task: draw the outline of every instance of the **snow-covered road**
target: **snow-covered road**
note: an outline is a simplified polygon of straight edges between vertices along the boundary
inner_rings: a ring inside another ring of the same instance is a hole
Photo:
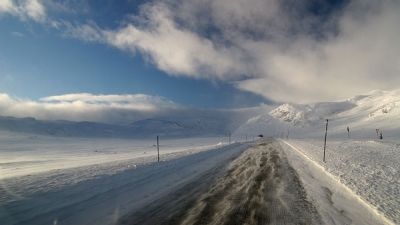
[[[224,224],[228,225],[237,224],[322,224],[322,222],[317,210],[309,201],[297,174],[289,164],[282,149],[274,139],[266,139],[250,147],[223,169],[223,173],[209,186],[197,193],[190,193],[188,189],[182,189],[171,196],[167,196],[159,202],[157,202],[138,213],[134,212],[123,220],[120,224]],[[177,196],[185,201],[175,202]],[[200,184],[201,180],[197,179],[193,183]]]

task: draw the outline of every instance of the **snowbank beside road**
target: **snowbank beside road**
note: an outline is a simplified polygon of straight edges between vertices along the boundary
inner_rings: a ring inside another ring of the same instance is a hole
[[[400,161],[400,142],[390,141],[356,140],[337,141],[328,141],[326,152],[326,163],[322,163],[323,155],[323,140],[307,139],[289,139],[287,142],[292,145],[311,160],[321,166],[325,171],[330,173],[342,183],[388,218],[396,223],[400,223],[400,166],[398,162]]]

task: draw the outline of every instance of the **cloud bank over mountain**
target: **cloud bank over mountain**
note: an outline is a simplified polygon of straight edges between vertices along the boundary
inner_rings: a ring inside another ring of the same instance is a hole
[[[258,114],[271,107],[262,104],[258,107],[243,109],[222,109],[218,110],[206,109],[201,109],[193,107],[183,106],[173,102],[163,97],[140,94],[132,95],[95,95],[87,93],[71,94],[45,97],[40,99],[40,101],[35,101],[13,97],[6,94],[0,94],[0,116],[11,116],[19,118],[30,117],[40,120],[56,120],[85,121],[109,123],[131,123],[140,120],[158,118],[195,118],[199,117],[204,118],[224,119],[241,121],[247,118]]]

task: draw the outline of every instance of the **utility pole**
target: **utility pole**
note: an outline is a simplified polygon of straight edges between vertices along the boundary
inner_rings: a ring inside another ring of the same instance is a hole
[[[229,130],[229,145],[231,142],[231,132]]]
[[[325,164],[325,155],[326,145],[327,133],[328,123],[328,119],[326,119],[326,128],[325,137],[324,148],[324,152],[323,161]]]

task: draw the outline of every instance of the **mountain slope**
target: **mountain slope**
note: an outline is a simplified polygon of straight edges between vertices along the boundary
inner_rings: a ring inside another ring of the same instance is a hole
[[[242,136],[245,134],[262,134],[270,136],[287,136],[287,132],[303,137],[319,137],[324,134],[327,118],[329,121],[329,130],[335,132],[336,137],[347,137],[347,126],[355,138],[371,138],[376,137],[376,129],[378,129],[389,137],[395,137],[400,136],[400,90],[393,91],[373,91],[369,94],[356,96],[347,100],[332,102],[325,102],[306,104],[284,104],[266,114],[255,117],[249,120],[235,131],[235,136]]]

